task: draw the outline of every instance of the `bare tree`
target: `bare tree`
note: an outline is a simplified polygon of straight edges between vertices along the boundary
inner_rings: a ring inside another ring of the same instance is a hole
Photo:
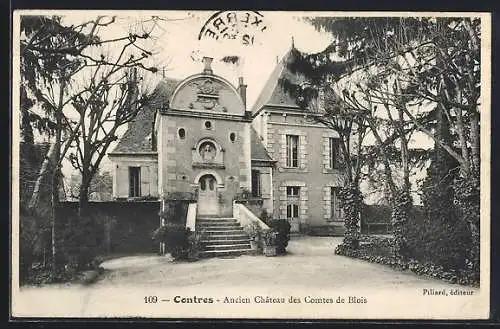
[[[153,67],[148,67],[144,65],[146,59],[152,56],[152,52],[145,49],[138,45],[139,40],[151,39],[151,31],[146,31],[141,34],[130,33],[117,37],[101,38],[102,30],[115,24],[116,17],[100,16],[77,25],[64,25],[62,17],[32,16],[21,16],[21,131],[27,141],[33,142],[32,126],[53,137],[55,161],[52,182],[52,268],[55,272],[60,268],[61,262],[59,240],[60,225],[56,210],[59,204],[60,174],[62,163],[70,148],[88,127],[82,127],[86,123],[80,114],[80,120],[73,120],[75,109],[86,118],[89,109],[99,111],[98,100],[111,90],[117,90],[111,86],[123,85],[125,91],[114,104],[123,105],[126,98],[131,96],[130,90],[135,90],[130,81],[124,82],[125,71],[138,68],[153,72],[157,70]],[[123,47],[118,60],[103,53],[97,54],[104,46]],[[102,129],[102,120],[112,120],[111,116],[102,117],[93,112],[92,129]],[[89,72],[96,74],[90,83],[82,89],[77,88],[77,82]],[[118,124],[123,124],[134,117],[135,109],[129,114],[120,114],[117,119]],[[121,71],[122,78],[108,82],[105,78],[116,74]],[[90,181],[94,169],[90,168],[86,175],[86,181]],[[139,55],[134,56],[124,51],[132,47]],[[110,142],[107,138],[102,144],[106,148]],[[87,146],[86,155],[91,150]]]

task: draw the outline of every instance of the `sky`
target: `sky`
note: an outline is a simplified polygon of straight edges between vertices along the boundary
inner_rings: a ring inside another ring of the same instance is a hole
[[[247,86],[247,108],[251,108],[275,66],[291,47],[293,43],[296,48],[302,51],[312,53],[323,50],[331,41],[330,36],[316,31],[312,26],[302,20],[299,13],[256,12],[238,12],[235,17],[232,12],[222,12],[214,18],[212,16],[217,12],[205,11],[161,11],[157,13],[118,15],[115,23],[98,31],[101,38],[107,39],[125,35],[130,32],[138,33],[151,32],[152,40],[142,44],[154,54],[148,64],[161,69],[157,74],[143,73],[148,90],[152,88],[164,77],[181,79],[200,72],[204,66],[201,61],[204,56],[213,58],[212,68],[215,74],[220,75],[228,80],[236,86],[239,77],[243,77]],[[223,30],[224,25],[229,26],[231,22],[237,22],[238,31],[234,33],[235,39],[224,39],[221,34],[217,41],[210,31]],[[64,24],[76,24],[95,18],[87,13],[72,12],[62,17]],[[241,59],[237,65],[228,64],[221,61],[224,56],[237,56]],[[69,163],[65,163],[63,171],[68,178],[75,171]],[[106,157],[102,164],[102,170],[110,170],[110,161]],[[106,47],[103,52],[116,52],[116,47]],[[199,34],[205,25],[204,36],[199,41]],[[119,130],[119,137],[125,132],[126,126]],[[244,35],[248,35],[248,43],[244,44]],[[152,14],[158,15],[155,19],[151,19]],[[116,144],[110,147],[109,152],[114,148]]]
[[[244,45],[241,37],[231,40],[220,38],[216,40],[209,35],[198,41],[200,30],[215,12],[200,12],[178,12],[164,14],[155,31],[158,38],[153,48],[159,53],[155,56],[159,66],[166,65],[166,76],[181,79],[202,70],[201,58],[205,56],[214,58],[212,66],[215,74],[219,74],[235,84],[239,76],[243,76],[247,84],[247,95],[248,105],[252,105],[270,74],[279,59],[290,49],[293,40],[296,48],[305,52],[317,52],[323,50],[331,40],[329,36],[315,31],[311,25],[298,19],[294,14],[288,14],[272,12],[261,12],[259,27],[255,29],[241,27],[239,36],[247,34],[253,36],[253,44]],[[236,66],[223,63],[219,60],[225,56],[239,56],[243,59],[241,65]],[[237,20],[246,20],[245,12],[239,14]],[[232,12],[225,12],[220,15],[227,23],[227,15]],[[123,18],[122,28],[127,30],[127,20]],[[248,20],[255,22],[255,17]],[[131,16],[131,20],[138,19]],[[245,24],[240,22],[239,26]]]
[[[144,48],[152,51],[153,55],[146,64],[159,68],[159,72],[155,74],[143,72],[144,80],[148,89],[153,89],[163,77],[182,79],[202,71],[203,67],[202,60],[204,56],[213,58],[212,68],[214,73],[227,79],[236,86],[239,77],[243,77],[247,86],[247,108],[251,108],[277,63],[293,45],[300,51],[310,53],[320,52],[333,41],[330,35],[316,31],[312,26],[303,20],[303,14],[296,12],[253,12],[169,11],[147,12],[115,12],[109,14],[117,15],[114,23],[99,30],[99,34],[102,39],[111,39],[126,35],[131,32],[139,34],[147,32],[153,37],[142,44]],[[63,24],[78,24],[95,18],[103,12],[73,11],[63,15]],[[238,65],[227,64],[220,60],[226,56],[237,56],[241,59]],[[115,43],[99,51],[115,55],[120,48]],[[75,171],[67,161],[63,167],[64,175],[69,178]],[[101,165],[101,171],[111,170],[111,163],[106,156]],[[125,132],[127,127],[123,126],[119,131],[118,138]],[[429,143],[421,138],[417,138],[416,144]],[[224,38],[225,31],[234,38]],[[108,153],[114,149],[116,143],[109,148]]]

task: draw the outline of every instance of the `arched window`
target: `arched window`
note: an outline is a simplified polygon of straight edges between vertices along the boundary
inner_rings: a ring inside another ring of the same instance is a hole
[[[206,190],[206,183],[205,179],[201,179],[200,182],[200,186],[201,190],[204,190],[202,191]]]

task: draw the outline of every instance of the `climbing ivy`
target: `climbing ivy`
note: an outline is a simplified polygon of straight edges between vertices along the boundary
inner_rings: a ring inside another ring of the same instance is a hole
[[[480,263],[480,188],[479,173],[472,173],[464,177],[460,177],[455,180],[453,186],[455,196],[455,200],[461,219],[466,223],[470,230],[470,247],[467,261],[467,265],[472,280],[479,280],[479,275],[480,271],[479,267]]]
[[[409,192],[405,190],[401,190],[395,197],[391,219],[392,221],[394,239],[392,245],[394,249],[393,253],[398,256],[403,258],[407,258],[410,252],[409,250],[407,238],[408,229],[407,224],[411,214],[412,204],[413,204],[411,196]]]
[[[359,240],[360,236],[359,229],[359,223],[361,208],[363,197],[357,184],[351,183],[340,189],[339,194],[339,201],[344,213],[345,226],[346,230],[344,234],[344,238],[342,243],[338,245],[335,251],[336,254],[344,254],[350,250],[355,250],[359,248]]]

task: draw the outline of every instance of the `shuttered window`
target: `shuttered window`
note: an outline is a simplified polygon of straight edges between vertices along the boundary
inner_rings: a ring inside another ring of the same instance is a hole
[[[328,153],[329,161],[329,168],[332,169],[338,169],[339,165],[339,139],[337,138],[329,138],[329,149]]]
[[[295,135],[286,135],[286,166],[292,168],[297,168],[298,166],[298,146],[299,136]]]
[[[129,197],[138,197],[141,195],[140,188],[140,167],[129,167]]]

